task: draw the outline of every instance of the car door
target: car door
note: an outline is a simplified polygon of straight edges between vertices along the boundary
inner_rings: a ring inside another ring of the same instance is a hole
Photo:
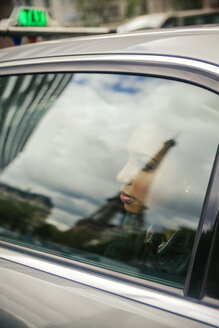
[[[194,62],[190,59],[129,55],[123,56],[111,55],[62,57],[50,59],[25,60],[15,63],[3,63],[1,67],[1,137],[0,141],[1,161],[0,203],[1,237],[1,317],[4,326],[33,327],[79,327],[146,326],[159,327],[186,326],[195,327],[218,326],[218,294],[208,291],[218,282],[214,275],[218,205],[218,120],[217,69],[214,65]]]

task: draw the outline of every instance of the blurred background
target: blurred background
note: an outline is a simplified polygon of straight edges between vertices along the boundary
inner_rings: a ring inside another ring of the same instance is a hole
[[[7,18],[10,14],[14,6],[21,6],[23,5],[28,6],[43,7],[47,9],[51,17],[55,20],[62,26],[98,26],[107,24],[107,27],[110,23],[113,26],[121,23],[126,19],[141,15],[179,10],[188,10],[206,8],[219,8],[219,0],[0,0],[0,19]]]
[[[113,29],[122,24],[128,20],[141,15],[160,13],[166,13],[175,11],[204,10],[210,9],[213,10],[219,10],[219,0],[0,0],[0,20],[9,17],[14,7],[19,6],[31,6],[45,8],[52,19],[57,22],[59,26],[66,27],[102,27],[106,26]],[[12,45],[12,41],[10,38],[0,37],[0,48]]]

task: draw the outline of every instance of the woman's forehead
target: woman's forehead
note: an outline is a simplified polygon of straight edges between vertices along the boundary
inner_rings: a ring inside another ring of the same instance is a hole
[[[149,156],[153,156],[156,151],[160,148],[162,147],[162,145],[165,141],[164,137],[161,135],[160,130],[152,127],[143,126],[141,125],[136,128],[132,134],[127,144],[127,148],[129,152],[132,152],[141,154],[145,154]]]

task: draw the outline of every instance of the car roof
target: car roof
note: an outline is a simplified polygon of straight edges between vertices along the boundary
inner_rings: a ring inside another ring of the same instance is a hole
[[[42,42],[3,49],[0,52],[0,63],[13,61],[48,58],[91,54],[95,55],[102,54],[146,54],[175,56],[194,59],[213,63],[219,65],[219,26],[213,27],[176,28],[165,30],[161,29],[148,32],[143,32],[124,34],[109,34],[101,36],[70,38],[52,41]]]

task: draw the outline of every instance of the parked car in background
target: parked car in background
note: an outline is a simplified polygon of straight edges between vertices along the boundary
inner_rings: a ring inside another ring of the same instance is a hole
[[[124,35],[109,35],[44,42],[5,49],[0,52],[0,277],[1,284],[0,311],[1,327],[154,327],[218,327],[219,319],[218,261],[219,159],[219,107],[218,95],[219,87],[219,27],[170,30]]]
[[[148,29],[163,28],[169,28],[183,26],[203,25],[208,24],[208,25],[213,24],[219,24],[219,10],[214,10],[209,9],[205,10],[200,10],[180,11],[160,13],[144,15],[138,16],[125,22],[117,27],[116,30],[119,33],[124,33]]]

